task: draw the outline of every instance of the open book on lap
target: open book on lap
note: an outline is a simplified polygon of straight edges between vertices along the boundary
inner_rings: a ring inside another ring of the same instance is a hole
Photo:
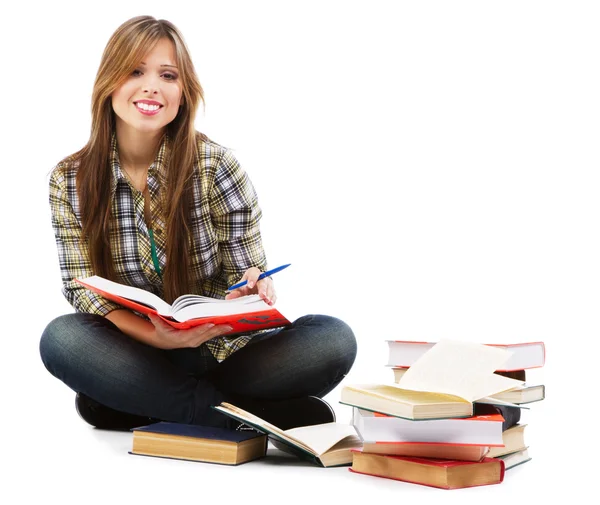
[[[290,321],[277,310],[262,300],[259,295],[249,295],[229,300],[220,299],[190,294],[180,296],[170,305],[154,294],[139,288],[114,282],[98,276],[92,276],[84,279],[75,279],[78,283],[108,299],[126,307],[144,314],[154,314],[170,325],[179,329],[185,329],[208,323],[217,324],[227,324],[233,327],[231,334],[285,326],[289,325]]]

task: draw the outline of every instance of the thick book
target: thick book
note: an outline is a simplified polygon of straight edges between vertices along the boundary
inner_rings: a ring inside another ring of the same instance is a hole
[[[527,449],[524,437],[524,431],[527,424],[518,424],[504,431],[502,435],[503,441],[503,446],[491,448],[487,456],[495,458]]]
[[[170,325],[178,329],[185,329],[208,323],[230,325],[233,329],[229,334],[240,333],[289,325],[290,321],[277,310],[262,300],[259,295],[250,295],[228,300],[189,294],[178,297],[171,305],[152,293],[139,288],[114,282],[98,276],[92,276],[82,279],[74,279],[80,284],[104,297],[128,308],[144,314],[154,314]]]
[[[264,433],[268,434],[278,448],[284,447],[289,452],[322,467],[343,466],[351,464],[352,460],[351,449],[360,448],[362,444],[353,426],[334,422],[283,430],[258,417],[253,414],[231,404],[224,402],[213,408]]]
[[[484,415],[479,415],[466,418],[460,418],[414,421],[386,415],[357,408],[353,408],[352,423],[363,442],[369,442],[438,443],[462,445],[495,446],[500,447],[504,446],[502,426],[504,419],[500,414]]]
[[[462,461],[479,461],[486,456],[489,450],[489,446],[452,444],[440,443],[436,443],[386,442],[365,442],[363,444],[363,452],[368,453],[423,458],[444,459]]]
[[[483,344],[493,347],[507,350],[513,352],[508,359],[497,368],[497,371],[512,371],[543,367],[545,363],[545,346],[543,342],[526,342],[528,343],[505,344]],[[409,367],[421,357],[426,352],[437,343],[435,342],[387,340],[388,348],[388,361],[387,366],[396,367]]]
[[[491,396],[493,398],[515,404],[522,405],[544,400],[545,398],[545,385],[537,384],[523,384],[523,385],[514,389],[496,394]]]
[[[166,422],[161,422],[133,429],[133,445],[130,454],[223,464],[228,465],[237,465],[266,456],[267,438],[264,434],[253,431],[239,431],[217,428]]]
[[[425,458],[417,458],[369,453],[362,451],[353,451],[353,464],[349,470],[358,473],[408,482],[445,489],[455,489],[487,485],[498,484],[503,481],[505,472],[504,461],[485,457],[480,461],[475,462]]]
[[[437,393],[406,390],[392,385],[374,384],[364,384],[360,385],[350,385],[342,387],[340,403],[370,411],[377,412],[406,419],[417,420],[451,418],[470,417],[473,413],[473,406],[471,402],[457,396]]]
[[[532,459],[528,452],[527,447],[526,449],[501,456],[497,456],[498,459],[502,459],[505,464],[505,470],[512,468],[527,462]]]

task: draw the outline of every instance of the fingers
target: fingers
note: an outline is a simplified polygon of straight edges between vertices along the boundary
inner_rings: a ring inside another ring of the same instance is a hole
[[[188,341],[188,347],[197,347],[203,343],[214,338],[224,335],[232,331],[234,329],[229,325],[222,325],[206,324],[194,328],[190,330],[190,337]]]
[[[250,291],[245,285],[244,287],[236,289],[227,294],[225,297],[226,300],[238,298],[245,295],[250,294],[251,289]]]
[[[190,347],[197,347],[211,339],[217,337],[230,333],[233,329],[230,325],[217,325],[210,323],[201,325],[188,329],[180,330],[171,326],[155,315],[149,313],[149,318],[156,328],[156,332],[164,346],[164,348],[168,349]]]
[[[255,293],[257,292],[256,287],[258,279],[262,272],[256,267],[251,267],[245,271],[239,282],[246,281],[248,282],[245,285],[232,291],[225,296],[225,299],[233,299]]]
[[[276,295],[273,282],[270,277],[266,277],[257,282],[258,292],[259,296],[267,303],[270,305],[274,304],[276,300]]]
[[[249,290],[252,290],[255,286],[257,284],[258,278],[261,274],[262,273],[259,269],[255,267],[252,267],[246,271],[244,275],[244,276],[248,282],[247,281],[247,286]]]
[[[149,312],[148,316],[153,325],[158,329],[162,329],[167,330],[172,327],[169,325],[158,316],[154,314],[150,313]]]
[[[181,341],[182,347],[198,347],[204,343],[212,339],[226,334],[232,331],[232,327],[228,325],[222,325],[206,324],[186,330],[181,330],[182,342]]]

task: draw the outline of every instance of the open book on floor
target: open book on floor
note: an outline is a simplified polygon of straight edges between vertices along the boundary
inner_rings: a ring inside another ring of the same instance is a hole
[[[340,466],[352,464],[352,456],[351,449],[360,448],[362,444],[353,426],[334,422],[283,430],[252,414],[231,404],[224,402],[213,408],[266,434],[287,447],[289,452],[323,467]]]
[[[179,296],[171,305],[152,293],[139,288],[114,282],[98,276],[92,276],[82,279],[74,279],[80,284],[106,298],[143,314],[155,314],[168,324],[179,329],[184,329],[208,323],[230,325],[233,329],[230,334],[252,331],[289,325],[290,321],[277,310],[262,300],[259,295],[249,295],[229,300],[213,298],[192,294]]]

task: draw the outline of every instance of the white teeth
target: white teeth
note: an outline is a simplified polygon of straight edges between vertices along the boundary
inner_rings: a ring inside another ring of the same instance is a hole
[[[159,109],[161,107],[157,105],[148,105],[144,103],[137,103],[136,106],[141,109],[148,111],[154,111]]]

